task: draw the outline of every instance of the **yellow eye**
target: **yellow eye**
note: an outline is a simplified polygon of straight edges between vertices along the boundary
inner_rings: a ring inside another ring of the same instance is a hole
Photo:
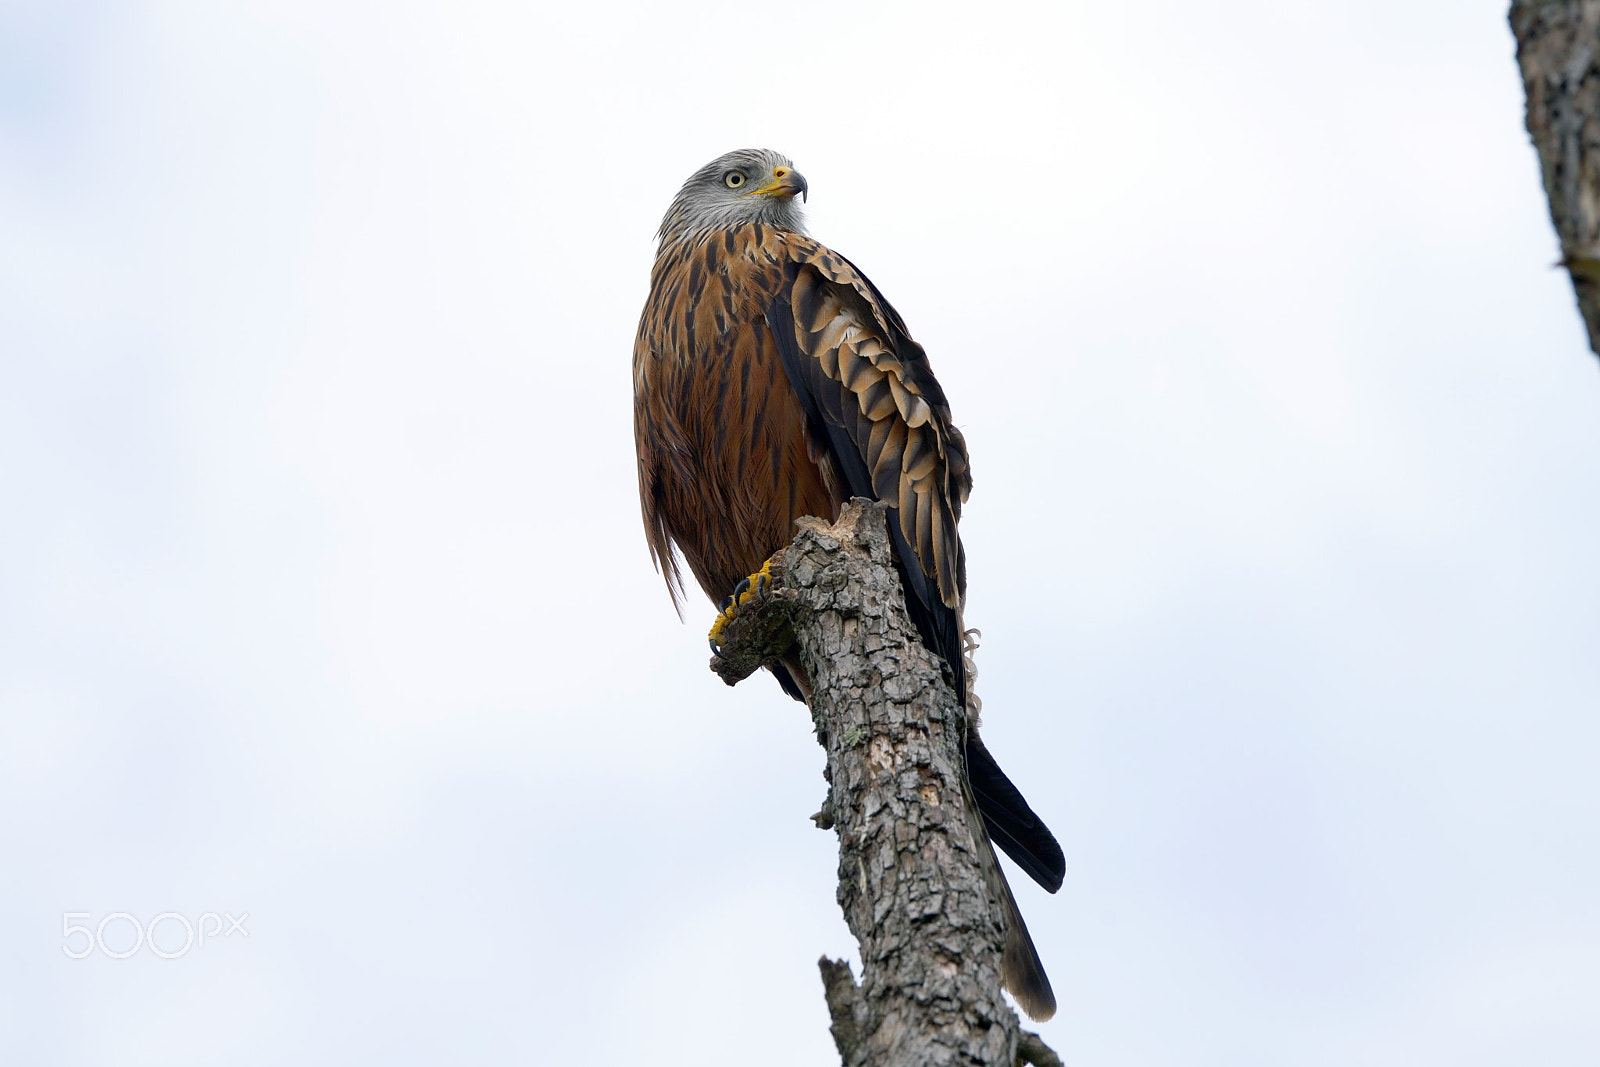
[[[726,173],[724,177],[724,182],[727,187],[731,189],[740,187],[745,183],[746,179],[745,175],[740,171],[734,170]]]

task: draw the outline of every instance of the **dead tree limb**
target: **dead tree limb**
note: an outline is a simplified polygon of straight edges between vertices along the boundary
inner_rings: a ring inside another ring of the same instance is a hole
[[[1513,0],[1509,14],[1527,99],[1526,125],[1538,153],[1551,217],[1560,242],[1561,264],[1568,269],[1593,352],[1600,355],[1600,68],[1596,62],[1600,47],[1600,0]]]
[[[747,602],[726,630],[722,653],[711,666],[731,686],[782,655],[797,655],[812,685],[811,709],[817,736],[826,753],[829,794],[815,820],[837,831],[840,844],[838,901],[862,951],[863,979],[858,986],[844,961],[819,961],[835,1039],[844,1067],[1059,1064],[1035,1035],[1023,1035],[1001,992],[1000,962],[1006,935],[993,854],[984,844],[962,765],[965,713],[937,657],[924,646],[907,614],[886,531],[884,504],[856,500],[847,505],[837,524],[802,519],[797,539],[775,559],[765,596]]]

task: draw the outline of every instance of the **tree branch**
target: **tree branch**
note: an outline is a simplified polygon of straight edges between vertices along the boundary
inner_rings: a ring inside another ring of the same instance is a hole
[[[1526,125],[1538,152],[1551,215],[1561,245],[1561,265],[1568,269],[1593,352],[1600,354],[1600,68],[1595,64],[1600,47],[1600,0],[1513,0],[1509,14],[1527,99]]]
[[[723,650],[711,667],[731,685],[778,658],[797,659],[812,687],[811,709],[818,739],[827,754],[828,797],[816,821],[837,831],[840,844],[838,900],[861,949],[863,973],[859,987],[842,961],[820,960],[835,1041],[845,1067],[921,1067],[926,1064],[1002,1065],[1059,1063],[1034,1035],[1022,1043],[1016,1016],[1001,996],[1000,961],[1006,934],[993,852],[985,845],[962,762],[966,716],[939,659],[924,646],[908,616],[887,535],[884,504],[857,500],[848,503],[836,525],[805,518],[794,542],[773,560],[773,579],[764,596],[747,601],[726,629]]]

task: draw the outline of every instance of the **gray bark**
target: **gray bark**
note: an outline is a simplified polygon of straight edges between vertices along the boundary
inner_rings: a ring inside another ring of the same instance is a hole
[[[1561,265],[1568,269],[1593,351],[1600,355],[1600,67],[1595,63],[1600,46],[1600,0],[1513,0],[1509,14],[1527,99],[1526,125],[1537,150],[1554,227],[1561,243]]]
[[[731,686],[780,656],[799,661],[812,685],[811,709],[817,736],[827,755],[828,795],[815,821],[837,831],[840,847],[837,899],[860,946],[864,974],[858,986],[845,963],[822,958],[820,964],[835,1042],[845,1067],[907,1067],[1060,1063],[1034,1035],[1025,1035],[1001,993],[1000,961],[1006,937],[996,867],[968,789],[962,759],[966,717],[938,658],[924,647],[908,616],[886,531],[884,504],[856,500],[847,505],[836,525],[807,518],[794,542],[773,559],[773,579],[762,595],[743,605],[725,632],[723,649],[711,666]]]

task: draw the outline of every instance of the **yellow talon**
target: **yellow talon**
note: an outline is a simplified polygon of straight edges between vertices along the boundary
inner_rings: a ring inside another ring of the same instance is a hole
[[[729,613],[725,612],[718,615],[709,632],[708,637],[714,649],[720,649],[722,636],[732,617]]]
[[[724,602],[726,606],[720,611],[708,634],[708,638],[714,650],[719,650],[727,627],[743,605],[753,598],[763,595],[772,578],[770,557],[758,571],[744,579],[736,586],[733,594]]]

